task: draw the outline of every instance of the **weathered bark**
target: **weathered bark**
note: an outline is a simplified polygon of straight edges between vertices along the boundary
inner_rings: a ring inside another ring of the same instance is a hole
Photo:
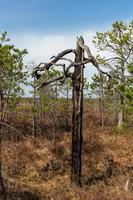
[[[6,105],[5,107],[6,104],[4,100],[4,97],[3,92],[0,88],[0,112],[1,110],[0,117],[0,121],[3,121],[5,116],[5,109]]]
[[[119,94],[119,103],[120,101],[119,106],[118,119],[118,131],[122,131],[123,127],[124,119],[124,96],[121,94]]]
[[[72,125],[73,123],[72,132],[72,172],[71,176],[72,182],[73,182],[79,185],[81,184],[81,175],[82,161],[81,157],[82,149],[82,143],[83,139],[82,132],[82,128],[83,110],[83,81],[84,65],[78,65],[80,66],[76,66],[74,70],[73,85],[73,99],[72,97],[73,103],[73,108]],[[75,61],[76,63],[84,61],[83,60],[84,50],[79,46],[78,42],[77,40],[76,56]]]
[[[69,128],[69,124],[68,120],[69,116],[69,88],[68,83],[67,81],[67,86],[66,90],[67,94],[67,100],[66,113],[66,129],[68,132]]]
[[[100,74],[101,80],[99,87],[99,110],[100,114],[101,122],[102,129],[104,129],[104,97],[103,84],[103,80],[101,75]]]
[[[72,131],[72,167],[71,178],[72,182],[73,182],[79,185],[81,184],[81,177],[82,159],[81,161],[82,145],[83,140],[82,131],[83,110],[83,85],[84,79],[83,81],[84,75],[83,76],[84,70],[84,65],[90,62],[91,63],[95,66],[100,74],[105,74],[109,76],[110,77],[107,72],[104,72],[100,69],[98,64],[96,60],[92,55],[90,51],[89,47],[84,44],[83,36],[79,36],[81,37],[77,40],[77,45],[76,50],[74,49],[69,49],[64,51],[60,53],[56,56],[52,57],[52,60],[48,63],[40,63],[38,67],[36,67],[33,73],[37,78],[38,79],[42,76],[37,72],[42,71],[48,70],[53,66],[61,66],[63,69],[63,75],[59,76],[47,81],[42,83],[39,88],[50,84],[54,82],[59,81],[64,84],[64,80],[68,78],[72,78],[73,84],[73,98],[72,96],[73,104],[73,113],[72,122],[73,126]],[[71,61],[71,60],[63,57],[68,54],[70,53],[74,53],[75,55],[75,62]],[[66,68],[66,64],[60,64],[56,62],[60,60],[66,60],[70,62],[70,63]],[[73,66],[74,68],[74,73],[71,73],[70,70]],[[84,57],[84,52],[86,52],[87,58]]]
[[[3,200],[7,200],[7,195],[4,183],[2,173],[2,159],[1,155],[2,151],[2,143],[1,139],[2,141],[1,128],[1,124],[0,127],[0,190],[1,196],[0,197],[4,198],[3,199]]]
[[[123,130],[124,118],[124,95],[121,90],[119,93],[119,105],[118,120],[118,131],[122,131]],[[124,61],[122,64],[121,70],[121,74],[119,82],[120,86],[121,85],[125,82],[125,76],[124,72],[125,74],[124,65]]]
[[[3,179],[2,174],[2,156],[1,158],[2,150],[2,138],[1,127],[1,123],[0,126],[0,191],[1,195],[0,198],[2,196],[4,200],[8,199],[6,197],[6,192]],[[0,110],[2,113],[0,116],[0,122],[2,122],[3,114],[4,105],[3,100],[4,98],[2,94],[2,92],[0,89]]]
[[[55,92],[53,99],[54,97],[53,108],[52,114],[53,116],[53,145],[55,149],[56,152],[56,130],[57,116],[57,110],[56,112],[57,106],[57,102],[58,92],[57,81],[55,84],[55,89],[54,94]]]
[[[35,78],[34,76],[34,80],[33,93],[33,107],[34,111],[33,109],[32,123],[32,134],[33,140],[36,136],[36,116],[35,112],[36,106],[36,93],[35,82]]]

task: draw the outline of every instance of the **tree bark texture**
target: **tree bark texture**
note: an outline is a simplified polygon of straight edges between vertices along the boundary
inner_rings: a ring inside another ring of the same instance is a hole
[[[2,139],[1,128],[1,124],[0,127],[0,195],[2,196],[0,196],[3,200],[7,200],[7,195],[4,183],[2,172],[2,159],[1,155],[2,151]]]
[[[82,161],[81,157],[82,151],[82,144],[83,140],[82,131],[83,111],[83,83],[84,69],[84,65],[78,65],[80,66],[75,66],[74,70],[73,85],[73,95],[72,99],[73,103],[73,108],[72,125],[73,123],[72,132],[72,167],[71,180],[78,185],[82,184],[81,183],[81,171]],[[84,51],[79,45],[77,40],[76,54],[75,61],[77,63],[81,63],[83,60],[84,55]]]

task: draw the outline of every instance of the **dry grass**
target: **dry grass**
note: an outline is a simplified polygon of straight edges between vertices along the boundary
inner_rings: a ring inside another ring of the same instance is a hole
[[[84,135],[83,156],[83,182],[84,184],[89,177],[100,173],[104,173],[107,167],[107,160],[111,158],[114,160],[115,166],[117,173],[114,172],[114,174],[107,182],[101,181],[95,183],[90,186],[85,183],[81,189],[71,184],[70,179],[70,153],[71,141],[70,134],[65,133],[60,136],[60,140],[57,140],[55,145],[50,141],[39,136],[35,141],[28,137],[20,141],[12,142],[8,140],[2,142],[2,152],[3,170],[6,181],[7,182],[8,190],[12,195],[16,193],[16,197],[10,197],[10,200],[15,199],[24,199],[59,200],[127,200],[133,199],[133,191],[125,191],[124,187],[129,174],[125,172],[126,166],[133,165],[133,135],[126,133],[122,135],[114,135],[107,132],[94,130],[90,133],[86,131]],[[56,165],[54,168],[45,170],[46,165],[52,159]],[[27,192],[29,196],[17,197],[20,192],[23,193]]]

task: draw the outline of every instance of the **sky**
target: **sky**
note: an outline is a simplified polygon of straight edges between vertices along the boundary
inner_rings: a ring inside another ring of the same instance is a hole
[[[117,20],[123,20],[132,18],[133,6],[133,0],[0,0],[0,28],[9,32],[15,33],[26,32],[39,32],[48,34],[52,32],[55,33],[73,32],[78,31],[81,29],[91,28],[94,29],[99,27],[104,26]]]
[[[10,38],[13,44],[22,49],[25,48],[28,50],[29,54],[25,58],[25,62],[26,64],[33,60],[37,64],[41,62],[48,62],[51,55],[55,55],[61,51],[67,48],[75,48],[75,43],[77,36],[83,35],[86,43],[90,48],[93,54],[96,55],[96,50],[92,43],[92,39],[96,32],[97,31],[102,31],[109,30],[113,22],[122,20],[126,22],[133,20],[133,0],[0,0],[0,31],[7,31]],[[85,75],[91,80],[92,75],[97,71],[92,67],[86,67]]]

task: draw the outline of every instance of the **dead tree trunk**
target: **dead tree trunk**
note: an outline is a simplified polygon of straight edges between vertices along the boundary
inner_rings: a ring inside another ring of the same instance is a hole
[[[82,129],[83,111],[83,80],[84,66],[85,65],[81,64],[74,68],[73,87],[73,95],[72,99],[73,103],[73,108],[72,125],[73,123],[72,132],[72,172],[71,176],[72,182],[76,183],[77,184],[81,184],[81,174],[82,158],[81,160],[82,144],[83,138],[82,133]],[[80,63],[84,62],[83,61],[84,50],[82,49],[81,48],[77,42],[76,53],[75,63]]]
[[[100,77],[101,81],[100,79],[99,90],[99,109],[100,113],[101,123],[102,129],[104,129],[104,95],[103,82],[103,78],[101,74],[100,73]]]
[[[98,73],[102,73],[107,74],[107,73],[102,71],[99,67],[98,63],[92,55],[88,46],[85,45],[84,42],[82,35],[81,37],[77,39],[77,45],[76,49],[68,49],[63,51],[56,56],[52,57],[50,62],[48,63],[40,63],[35,69],[33,73],[34,76],[38,79],[43,76],[38,73],[40,71],[45,71],[50,69],[50,67],[55,66],[61,66],[63,70],[63,74],[61,76],[55,77],[50,80],[46,81],[43,82],[39,88],[46,86],[54,82],[59,81],[64,84],[65,79],[72,78],[73,84],[73,98],[72,96],[73,104],[73,109],[72,122],[73,126],[72,131],[72,163],[71,178],[72,182],[81,185],[81,177],[82,159],[81,161],[82,145],[83,140],[82,131],[83,109],[83,94],[84,72],[84,65],[88,63],[92,63],[97,69],[100,72]],[[75,62],[69,59],[64,57],[66,55],[70,53],[74,53],[75,55]],[[66,64],[58,63],[57,62],[61,60],[64,60],[69,62],[70,63],[66,68]],[[70,68],[74,67],[74,73],[71,73]],[[84,52],[86,52],[87,56],[87,58],[84,57]]]
[[[123,94],[120,93],[119,96],[119,106],[118,119],[118,131],[122,131],[123,130],[124,118],[124,98]]]
[[[123,130],[124,120],[124,96],[122,92],[119,92],[119,105],[118,120],[118,129],[117,127],[118,131],[122,132],[121,131]],[[121,85],[125,82],[124,67],[124,63],[123,63],[121,71],[121,76],[119,82],[120,86]]]
[[[53,118],[53,145],[55,149],[56,152],[56,130],[57,116],[57,110],[56,112],[57,106],[57,102],[58,92],[57,81],[55,84],[55,88],[53,100],[54,100],[53,103],[53,108],[52,112]]]
[[[1,129],[1,125],[0,128],[0,198],[1,196],[3,200],[7,200],[7,195],[5,187],[3,178],[2,173],[2,159],[1,155],[2,151],[2,138]]]
[[[66,107],[66,129],[68,132],[69,128],[69,120],[68,122],[69,116],[69,86],[67,81],[66,93],[67,91],[67,95],[66,99],[67,97],[66,104],[67,104]]]
[[[35,112],[36,106],[36,94],[35,81],[35,76],[34,78],[33,91],[33,108],[32,121],[32,134],[33,140],[36,136],[36,112],[35,114],[36,110]]]

